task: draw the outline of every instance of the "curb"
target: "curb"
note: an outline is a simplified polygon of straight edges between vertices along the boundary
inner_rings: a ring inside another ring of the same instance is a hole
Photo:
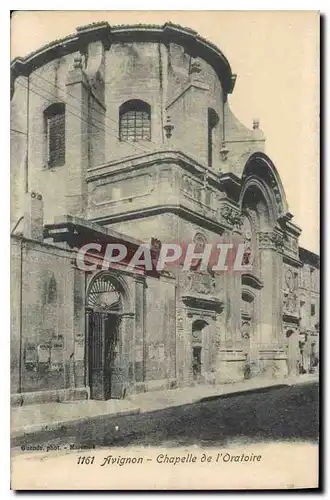
[[[72,426],[74,427],[88,422],[92,420],[107,418],[114,418],[140,414],[139,413],[141,412],[140,408],[136,408],[132,410],[119,411],[115,413],[109,413],[94,415],[89,416],[70,420],[50,422],[49,423],[30,425],[26,427],[13,430],[11,433],[11,441],[17,439],[30,436],[34,434],[45,432],[52,432],[65,429]]]
[[[233,392],[229,392],[216,395],[209,396],[199,399],[199,402],[205,402],[214,400],[219,399],[223,399],[238,396],[249,393],[252,394],[257,393],[261,393],[269,391],[274,389],[278,389],[291,386],[289,385],[291,384],[287,384],[281,383],[283,384],[276,384],[262,387],[250,388],[243,389],[239,391]]]

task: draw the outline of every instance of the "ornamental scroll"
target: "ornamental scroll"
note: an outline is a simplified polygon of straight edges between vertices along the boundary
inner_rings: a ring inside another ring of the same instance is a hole
[[[240,212],[232,207],[226,205],[219,210],[219,215],[226,225],[230,225],[233,229],[240,230],[243,224],[244,219]]]
[[[288,269],[285,274],[285,282],[286,288],[284,291],[283,303],[284,311],[290,314],[296,314],[298,311],[298,299],[297,286],[298,288],[297,278],[291,269]]]
[[[273,232],[260,232],[258,233],[259,241],[259,248],[268,248],[275,249],[279,251],[283,251],[284,245],[284,238],[282,234],[281,233]]]
[[[192,272],[187,272],[185,278],[184,282],[184,286],[185,292],[191,292],[204,295],[209,295],[215,292],[216,284],[215,279],[212,275],[208,273]]]

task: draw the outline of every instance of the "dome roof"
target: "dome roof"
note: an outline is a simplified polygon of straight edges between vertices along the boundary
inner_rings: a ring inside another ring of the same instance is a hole
[[[77,28],[76,33],[54,41],[23,58],[17,57],[12,62],[11,67],[13,79],[21,74],[26,76],[36,69],[54,59],[80,50],[89,43],[101,39],[107,47],[114,43],[138,41],[147,42],[177,43],[195,57],[200,57],[210,64],[216,72],[226,93],[232,93],[236,77],[232,72],[229,62],[220,50],[213,44],[202,37],[194,30],[168,22],[162,26],[141,24],[133,25],[121,25],[111,26],[106,22],[100,22]]]

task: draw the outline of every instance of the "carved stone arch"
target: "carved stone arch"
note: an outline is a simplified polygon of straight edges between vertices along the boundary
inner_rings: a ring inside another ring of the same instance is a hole
[[[274,217],[276,221],[281,214],[288,212],[288,208],[285,193],[281,179],[275,166],[269,157],[263,153],[260,152],[256,152],[249,157],[245,165],[242,177],[242,191],[244,191],[244,188],[249,178],[253,177],[259,180],[264,187],[265,193],[265,198],[274,209]],[[242,199],[242,193],[241,194],[240,199]]]
[[[255,175],[251,175],[246,180],[242,187],[239,201],[242,212],[249,210],[251,215],[252,210],[255,214],[255,222],[257,222],[258,229],[265,230],[271,230],[275,227],[277,219],[277,215],[271,195],[266,185]]]
[[[258,217],[256,211],[251,208],[247,206],[243,208],[242,213],[243,217],[245,214],[250,220],[255,230],[259,230],[259,222]]]
[[[94,276],[88,286],[86,296],[86,309],[93,309],[93,304],[96,304],[97,300],[97,294],[104,293],[112,294],[111,305],[109,302],[109,309],[113,309],[121,312],[126,313],[131,311],[131,306],[130,293],[125,278],[115,271],[110,270],[108,271],[101,271]],[[106,310],[106,303],[104,306]]]

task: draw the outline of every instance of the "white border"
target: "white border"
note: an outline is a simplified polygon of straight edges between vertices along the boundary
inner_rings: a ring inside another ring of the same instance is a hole
[[[90,10],[90,2],[79,2],[79,9],[77,3],[66,0],[59,0],[47,3],[36,0],[13,2],[2,2],[0,9],[0,32],[1,36],[0,51],[2,64],[1,93],[2,102],[1,111],[1,178],[1,219],[3,231],[3,236],[0,247],[2,268],[1,279],[1,302],[2,316],[1,333],[4,337],[0,351],[1,381],[3,386],[1,393],[3,409],[1,421],[1,430],[3,435],[1,441],[0,484],[1,498],[6,498],[14,493],[9,491],[10,466],[9,461],[10,452],[9,441],[10,427],[9,404],[9,376],[10,372],[9,355],[9,236],[10,229],[9,224],[9,123],[9,80],[10,28],[9,9],[24,10]],[[330,11],[330,5],[328,0],[316,2],[311,0],[301,0],[297,2],[288,2],[288,0],[280,0],[264,2],[258,1],[231,0],[221,2],[221,10],[319,10],[325,17]],[[154,2],[145,0],[138,3],[124,0],[120,3],[120,9],[115,9],[112,1],[99,0],[91,5],[97,5],[97,10],[220,10],[218,1],[206,1],[202,3],[204,9],[199,9],[201,2],[169,0],[164,4],[165,8],[161,8]],[[324,385],[328,386],[328,377],[329,371],[325,373],[327,362],[330,358],[328,347],[330,342],[326,343],[327,327],[320,331],[323,337],[322,346],[327,349],[323,356],[323,365]],[[325,183],[324,192],[325,197],[324,202],[323,218],[328,214],[328,210],[330,187],[329,175],[324,175],[323,179]],[[329,47],[329,34],[325,31],[323,44],[324,60]],[[324,67],[324,81],[329,81],[329,64]],[[330,468],[327,460],[325,460],[324,477],[329,477]],[[324,174],[327,168],[326,161],[326,155],[324,151],[322,167]],[[323,122],[327,119],[329,102],[323,112]],[[323,147],[325,148],[327,138],[324,129]],[[329,285],[329,274],[327,271],[325,285]],[[329,257],[329,245],[323,257]],[[328,408],[324,408],[324,413],[328,415]],[[70,494],[62,494],[62,499]],[[327,57],[324,63],[328,62]],[[8,384],[3,383],[8,380]]]

